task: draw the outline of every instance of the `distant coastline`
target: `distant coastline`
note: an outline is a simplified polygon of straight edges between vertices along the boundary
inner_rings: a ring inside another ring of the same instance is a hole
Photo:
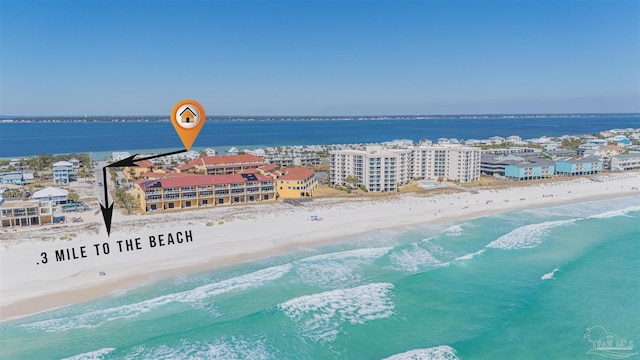
[[[452,120],[461,119],[507,119],[512,118],[516,119],[539,118],[578,118],[609,117],[640,117],[640,113],[594,113],[556,114],[550,113],[548,114],[489,114],[425,115],[385,115],[321,116],[284,115],[270,116],[234,115],[220,116],[208,116],[207,121],[333,121],[384,120],[419,120],[448,119]],[[81,115],[47,116],[43,115],[33,116],[20,116],[0,115],[0,123],[27,122],[166,122],[170,121],[167,115],[103,115],[93,116]]]
[[[367,120],[362,117],[336,118],[332,120],[322,120],[318,117],[292,118],[260,117],[258,121],[254,116],[243,120],[237,116],[230,120],[225,117],[213,117],[203,128],[194,144],[196,148],[212,148],[226,150],[233,146],[241,150],[268,147],[329,144],[372,144],[398,139],[407,139],[418,142],[424,139],[454,138],[458,140],[487,139],[493,136],[507,137],[517,135],[524,139],[570,135],[594,134],[605,130],[635,128],[640,127],[640,114],[627,115],[617,114],[610,115],[602,114],[596,115],[577,114],[547,116],[539,115],[507,115],[492,118],[488,116],[468,117],[426,118],[422,121],[415,116],[408,119],[378,116],[373,120]],[[103,117],[98,121],[88,119],[52,117],[32,121],[25,117],[20,121],[8,119],[0,120],[0,158],[11,158],[41,154],[56,154],[123,151],[138,149],[178,149],[183,147],[170,122],[162,117],[149,118],[135,117],[125,120],[121,117]]]

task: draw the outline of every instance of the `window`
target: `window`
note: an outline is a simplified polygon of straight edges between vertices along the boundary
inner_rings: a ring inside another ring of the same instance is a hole
[[[173,209],[174,207],[174,203],[168,203],[168,207],[169,209]]]
[[[185,203],[185,207],[191,207],[191,201],[186,201]]]
[[[206,199],[202,201],[203,206],[204,205],[207,205],[208,203],[208,199],[207,201]]]
[[[218,199],[218,204],[224,204],[224,199]]]

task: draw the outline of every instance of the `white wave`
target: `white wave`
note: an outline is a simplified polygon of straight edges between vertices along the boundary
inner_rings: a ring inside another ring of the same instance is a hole
[[[554,279],[554,277],[555,273],[559,271],[559,268],[555,268],[552,272],[545,274],[541,276],[541,280],[545,280]]]
[[[553,221],[535,224],[532,224],[520,227],[500,237],[487,245],[488,248],[509,249],[516,249],[531,248],[540,244],[547,233],[549,229],[560,226],[574,223],[578,219],[576,219]]]
[[[100,326],[110,321],[135,317],[148,312],[157,307],[173,303],[191,303],[201,308],[200,302],[207,298],[221,294],[261,286],[266,282],[278,279],[288,272],[291,268],[291,263],[264,269],[243,275],[182,292],[164,295],[137,303],[93,311],[73,316],[47,320],[21,325],[28,328],[49,331],[60,331],[78,328],[91,328]]]
[[[330,261],[331,262],[313,263],[302,264],[296,268],[296,272],[300,277],[303,282],[315,286],[326,288],[338,288],[348,286],[353,286],[360,282],[362,277],[358,271],[359,267],[359,263],[349,262],[345,263]]]
[[[426,266],[438,266],[442,264],[430,251],[416,244],[412,244],[412,248],[408,249],[403,249],[397,252],[392,253],[389,257],[393,264],[393,268],[397,270],[409,272],[416,272]]]
[[[459,358],[457,357],[455,349],[449,346],[438,346],[430,348],[412,350],[402,353],[393,355],[382,360],[459,360]]]
[[[462,226],[458,224],[459,225],[453,225],[442,231],[443,234],[450,236],[460,236],[463,232]]]
[[[589,218],[597,218],[601,219],[604,218],[608,218],[620,216],[629,216],[628,213],[634,211],[640,211],[640,206],[632,206],[624,209],[607,211],[602,213],[589,216]]]
[[[452,261],[456,262],[454,261],[459,261],[470,260],[474,258],[475,256],[480,255],[486,251],[486,249],[483,249],[476,252],[464,255],[457,258]]]
[[[294,298],[278,305],[285,315],[297,323],[303,335],[315,341],[327,342],[334,341],[340,332],[343,323],[359,324],[378,319],[387,318],[393,314],[394,304],[391,298],[393,285],[389,283],[375,283],[347,289],[335,290]]]
[[[255,360],[267,359],[271,357],[265,346],[265,341],[261,339],[248,341],[242,338],[232,337],[228,339],[224,338],[215,340],[211,342],[191,342],[183,340],[181,345],[174,347],[163,345],[151,348],[144,346],[136,347],[131,354],[127,355],[125,359],[155,359],[160,360],[165,359],[169,360],[178,359],[222,359],[226,360],[247,359],[257,359]]]
[[[324,254],[301,259],[295,263],[296,272],[305,283],[315,286],[332,289],[348,286],[354,286],[359,283],[362,277],[358,271],[362,265],[368,264],[372,260],[383,256],[393,248],[391,247],[382,247],[378,248],[367,248]]]
[[[365,248],[345,251],[323,254],[305,258],[299,260],[299,262],[326,261],[338,260],[351,259],[355,258],[372,259],[378,258],[384,255],[394,247],[378,247],[376,248]]]
[[[103,348],[98,350],[90,352],[87,352],[63,359],[61,360],[99,360],[103,359],[103,356],[108,354],[117,349],[113,348]]]

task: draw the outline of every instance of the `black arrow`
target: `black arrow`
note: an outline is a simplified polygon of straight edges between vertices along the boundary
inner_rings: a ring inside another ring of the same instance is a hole
[[[112,219],[114,202],[109,205],[108,195],[107,176],[107,167],[126,167],[137,166],[136,162],[166,156],[182,153],[188,151],[187,149],[182,149],[184,150],[180,150],[167,153],[136,159],[137,154],[118,161],[103,167],[103,175],[104,197],[104,201],[105,205],[100,204],[102,214],[105,224],[108,236],[110,236],[111,223]]]
[[[182,153],[188,151],[187,149],[182,149],[184,150],[180,150],[167,153],[160,154],[142,158],[134,159],[137,155],[137,154],[131,156],[111,164],[107,165],[107,167],[122,167],[137,166],[136,162],[161,157]]]
[[[109,167],[124,167],[137,166],[134,161],[134,158],[138,155],[136,154],[108,165],[104,168]],[[135,161],[140,161],[140,159],[136,159]]]
[[[109,206],[108,196],[107,171],[107,167],[103,167],[103,176],[104,196],[104,200],[105,206],[100,204],[102,214],[105,224],[108,236],[110,236],[110,232],[112,216],[113,212],[113,203]]]

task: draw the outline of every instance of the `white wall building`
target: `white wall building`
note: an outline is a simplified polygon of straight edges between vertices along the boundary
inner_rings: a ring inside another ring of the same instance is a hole
[[[39,201],[49,201],[54,205],[59,204],[63,204],[67,203],[68,190],[52,187],[48,187],[37,191],[33,194],[33,199]]]
[[[417,179],[423,179],[436,180],[439,178],[460,182],[469,182],[479,180],[480,176],[480,166],[481,152],[480,148],[464,146],[427,146],[423,147],[416,147],[412,149],[413,154],[412,159],[412,178]]]
[[[370,191],[397,191],[399,185],[402,185],[410,180],[410,160],[411,150],[405,149],[388,149],[382,146],[367,146],[365,150],[338,150],[330,152],[330,162],[331,166],[330,175],[330,182],[335,185],[352,185],[346,182],[348,176],[355,176],[358,180],[357,186],[363,185]]]
[[[407,149],[389,149],[382,146],[367,146],[365,150],[335,150],[330,152],[330,182],[335,185],[351,185],[346,182],[347,177],[351,175],[358,179],[356,186],[364,185],[369,191],[397,191],[399,186],[408,182],[412,179],[428,179],[435,180],[439,178],[461,182],[468,182],[478,180],[480,176],[480,149],[466,146],[425,146],[411,147]]]

